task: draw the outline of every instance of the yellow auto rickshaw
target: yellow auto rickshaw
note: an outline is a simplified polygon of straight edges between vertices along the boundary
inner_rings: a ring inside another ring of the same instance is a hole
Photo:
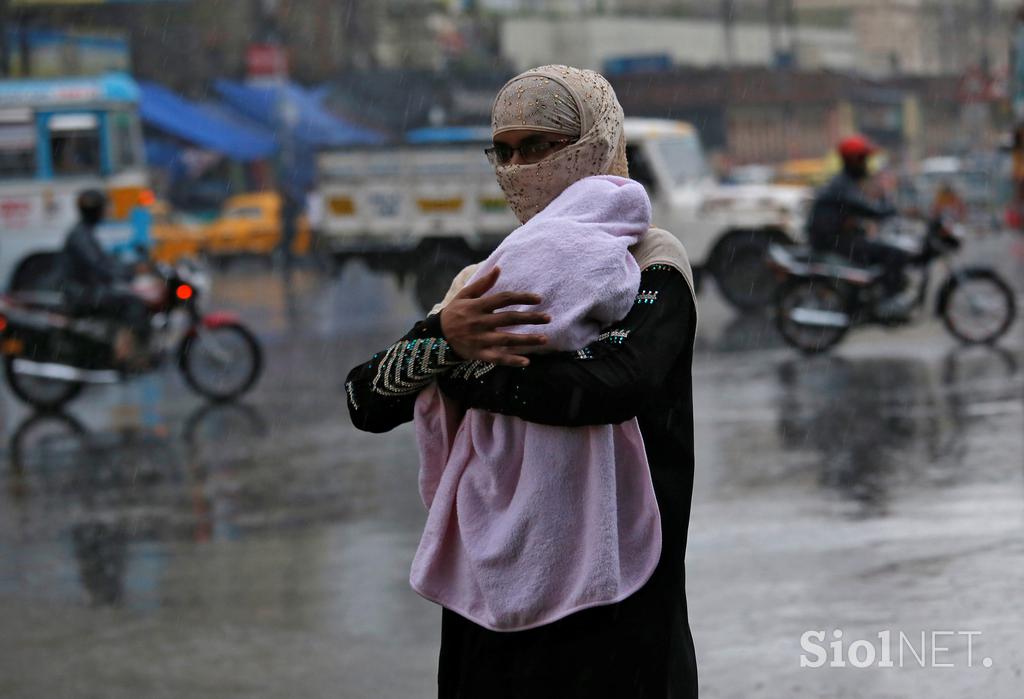
[[[189,221],[179,213],[173,210],[167,202],[155,199],[148,207],[152,218],[150,230],[151,245],[150,256],[154,261],[172,264],[183,258],[195,258],[201,255],[204,237],[201,227]]]
[[[281,196],[276,192],[259,192],[236,195],[228,198],[224,204],[220,216],[203,229],[203,249],[206,254],[212,256],[257,255],[269,255],[278,245],[282,237]],[[295,238],[292,245],[292,254],[303,255],[310,251],[311,237],[308,221],[304,215],[299,217]]]

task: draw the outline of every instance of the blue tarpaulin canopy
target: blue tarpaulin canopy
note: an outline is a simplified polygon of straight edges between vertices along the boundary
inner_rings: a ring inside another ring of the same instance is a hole
[[[412,144],[484,143],[490,143],[492,139],[492,129],[488,126],[449,126],[447,127],[424,127],[406,132],[405,137],[406,142]]]
[[[291,135],[304,146],[316,149],[360,145],[370,145],[382,143],[386,140],[385,136],[377,131],[350,123],[325,108],[321,102],[322,96],[292,83],[284,83],[280,85],[248,85],[220,79],[215,84],[215,89],[230,106],[267,127],[280,130],[286,119],[286,111],[290,109]]]
[[[217,109],[193,103],[163,87],[152,83],[141,82],[140,115],[144,122],[157,129],[211,151],[217,152],[238,161],[251,161],[270,157],[277,151],[277,142],[272,132],[256,124],[246,123]]]

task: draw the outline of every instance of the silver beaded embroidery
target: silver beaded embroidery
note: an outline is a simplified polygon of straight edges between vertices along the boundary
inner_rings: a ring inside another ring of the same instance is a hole
[[[345,385],[348,396],[353,409],[359,410],[359,405],[355,398],[353,382],[349,381]]]
[[[468,379],[473,378],[480,378],[495,368],[495,364],[477,360],[464,363],[459,366],[452,372],[452,376],[456,378]]]
[[[622,344],[630,333],[630,330],[614,330],[603,333],[598,336],[597,340],[602,341],[606,340],[616,344]]]
[[[450,365],[458,363],[450,361],[448,355],[449,346],[445,340],[437,338],[423,338],[415,340],[404,340],[394,344],[386,352],[378,367],[377,373],[371,384],[372,390],[380,395],[391,396],[398,396],[416,392],[432,381],[435,375],[447,369]]]

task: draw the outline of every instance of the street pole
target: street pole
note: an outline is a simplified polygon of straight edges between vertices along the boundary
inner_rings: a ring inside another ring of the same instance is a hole
[[[781,50],[778,11],[778,0],[767,0],[766,12],[769,31],[770,44],[773,64],[777,63]]]
[[[5,77],[9,77],[10,73],[9,48],[7,38],[7,29],[10,25],[9,20],[9,13],[8,0],[0,0],[0,76]]]
[[[720,0],[720,11],[723,33],[725,52],[725,65],[730,68],[734,65],[736,57],[735,50],[734,21],[735,23],[735,5],[734,0]]]
[[[955,12],[952,0],[944,0],[942,7],[942,15],[940,36],[942,37],[940,48],[943,57],[941,61],[947,73],[957,72],[957,62],[955,52],[958,43],[955,22]]]
[[[280,202],[280,239],[278,251],[285,271],[290,270],[292,247],[295,236],[298,216],[301,212],[300,185],[297,146],[295,139],[295,131],[299,118],[298,109],[290,93],[287,56],[285,49],[284,35],[279,22],[277,0],[261,0],[258,4],[260,27],[259,31],[263,41],[274,49],[273,58],[275,63],[270,81],[275,97],[275,119],[279,144],[276,167],[276,184]]]
[[[798,55],[799,51],[798,36],[798,19],[794,4],[794,0],[783,0],[784,4],[784,12],[785,24],[787,28],[789,49],[791,65],[795,69],[799,61]]]
[[[979,17],[981,45],[980,48],[980,65],[983,72],[988,77],[991,65],[990,46],[989,37],[991,36],[993,15],[994,13],[993,0],[979,0]]]
[[[1013,212],[1013,226],[1018,229],[1024,229],[1024,3],[1016,12],[1013,28],[1013,39],[1011,43],[1010,96],[1013,124],[1012,148]]]

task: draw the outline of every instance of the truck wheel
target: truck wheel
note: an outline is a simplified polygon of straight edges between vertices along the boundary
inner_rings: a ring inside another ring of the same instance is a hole
[[[420,260],[417,265],[414,292],[416,300],[423,311],[428,312],[436,304],[442,301],[456,275],[472,262],[467,253],[458,251],[441,249],[434,253],[420,254]]]
[[[761,309],[770,304],[778,292],[779,282],[766,263],[766,252],[770,240],[769,236],[759,231],[732,233],[716,246],[711,267],[718,288],[728,302],[740,311],[751,311]]]
[[[702,287],[705,271],[704,267],[700,266],[696,267],[692,267],[691,270],[693,281],[693,290],[695,294],[700,294]]]

